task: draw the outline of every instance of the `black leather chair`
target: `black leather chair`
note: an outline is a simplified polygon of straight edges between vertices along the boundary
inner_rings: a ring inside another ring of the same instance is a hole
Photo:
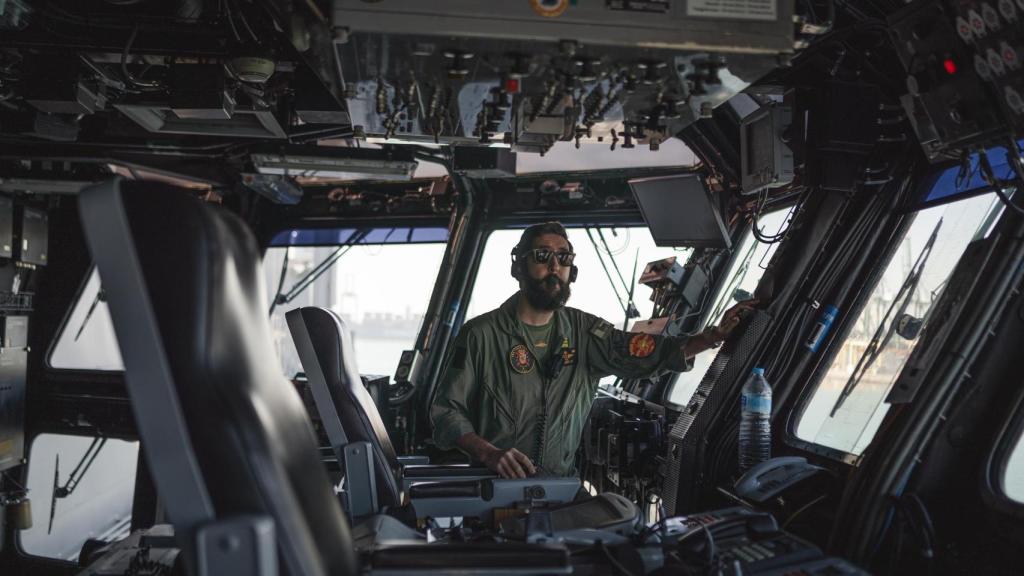
[[[235,215],[170,186],[115,180],[85,189],[80,196],[81,223],[106,291],[125,366],[125,376],[142,443],[162,502],[192,572],[203,549],[195,540],[205,529],[238,518],[271,518],[281,574],[292,576],[356,574],[357,566],[350,531],[321,462],[314,433],[300,398],[283,376],[272,344],[258,247],[246,224]]]
[[[398,457],[372,397],[363,385],[355,364],[351,337],[343,319],[331,310],[317,307],[304,307],[289,311],[285,316],[312,391],[315,403],[337,459],[342,460],[341,450],[347,442],[369,442],[373,449],[378,503],[383,506],[399,505],[400,493],[414,483],[495,478],[495,474],[485,467],[458,465],[406,464]]]

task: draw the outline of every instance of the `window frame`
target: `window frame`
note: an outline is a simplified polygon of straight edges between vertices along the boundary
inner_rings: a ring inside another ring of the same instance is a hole
[[[725,287],[724,282],[728,280],[724,273],[728,271],[741,255],[739,249],[748,236],[753,234],[752,227],[748,225],[743,227],[740,231],[731,238],[733,248],[730,251],[730,255],[721,266],[722,276],[719,280],[719,284],[708,288],[713,291],[709,296],[711,307],[701,311],[698,325],[701,330],[705,329],[711,320],[716,304],[722,296],[721,292]],[[692,395],[687,400],[687,404],[682,405],[669,400],[680,378],[680,373],[672,373],[663,387],[658,399],[660,405],[681,412],[685,411],[690,399],[692,399]],[[708,349],[704,354],[712,353]],[[717,356],[717,349],[713,354]],[[706,372],[701,378],[702,381]]]
[[[838,321],[827,336],[823,351],[819,356],[815,365],[787,416],[787,420],[783,428],[783,442],[791,447],[844,464],[857,467],[862,460],[865,454],[858,455],[802,439],[797,434],[797,428],[812,399],[846,340],[854,328],[872,293],[877,286],[903,240],[916,220],[919,209],[905,213],[895,228],[890,243],[886,246],[882,257],[877,259],[868,273],[862,289],[856,293],[850,307],[846,309],[845,313],[841,310]]]
[[[997,438],[988,454],[981,477],[983,498],[994,509],[1018,518],[1024,518],[1024,501],[1013,500],[1006,492],[1003,483],[1010,460],[1017,447],[1024,451],[1024,388],[1018,393],[1014,406],[1009,412],[1009,416],[999,432]]]
[[[305,243],[301,244],[273,243],[273,239],[286,232],[300,230],[366,229],[381,230],[388,230],[425,228],[430,229],[443,228],[446,238],[442,241],[425,241],[413,242],[403,241],[359,242],[349,245],[353,247],[377,247],[383,249],[389,246],[418,246],[435,245],[443,247],[443,252],[448,250],[451,239],[450,221],[446,220],[441,224],[437,218],[421,218],[417,219],[391,219],[376,221],[359,220],[306,223],[294,223],[276,228],[265,238],[265,242],[261,247],[261,265],[265,260],[270,249],[287,250],[293,248],[302,249],[337,248],[346,245],[338,243]],[[436,276],[431,279],[430,289],[426,297],[425,321],[430,314],[433,297],[444,268],[444,256],[442,252],[441,265]],[[410,348],[420,349],[423,332],[423,324],[417,331],[416,336],[410,343]],[[267,296],[273,298],[273,286],[268,286]],[[394,367],[385,374],[391,380],[394,375]],[[285,374],[285,378],[292,378],[294,374]],[[327,270],[334,270],[335,263]]]
[[[80,281],[79,285],[64,312],[60,323],[47,347],[44,358],[44,364],[47,372],[59,374],[85,374],[105,376],[124,376],[125,370],[106,370],[100,369],[55,367],[51,362],[52,356],[71,318],[83,295],[92,275],[96,270],[95,262],[91,262]]]
[[[983,194],[992,193],[991,189],[965,191],[925,204],[905,205],[900,213],[903,218],[894,225],[890,243],[886,246],[882,257],[877,259],[869,272],[863,289],[857,292],[851,306],[845,311],[841,310],[838,321],[828,335],[823,351],[819,356],[805,384],[800,391],[783,427],[783,442],[788,446],[850,466],[859,466],[874,441],[874,435],[865,447],[865,452],[859,455],[809,441],[797,436],[797,428],[814,395],[856,323],[898,249],[915,222],[919,213],[932,208],[974,198]],[[992,223],[994,227],[1006,215],[1004,210]],[[959,259],[951,271],[955,271]]]
[[[67,429],[47,428],[36,432],[30,439],[26,439],[26,457],[28,462],[24,468],[24,475],[17,480],[24,486],[28,487],[28,471],[31,464],[32,448],[39,437],[45,434],[85,438],[96,438],[101,436],[97,428],[81,429]],[[135,471],[136,477],[132,484],[133,491],[129,516],[130,527],[135,521],[135,514],[136,498],[138,493],[140,476],[142,470],[141,461],[143,454],[142,439],[136,436],[120,434],[110,434],[102,436],[109,440],[115,440],[138,443],[138,451],[135,458]],[[12,541],[15,552],[23,558],[29,559],[33,562],[52,564],[64,567],[78,565],[78,561],[65,560],[60,558],[33,554],[25,550],[22,544],[21,531],[15,531]],[[68,369],[62,369],[66,371],[76,371]],[[100,372],[98,371],[89,371],[85,372]]]

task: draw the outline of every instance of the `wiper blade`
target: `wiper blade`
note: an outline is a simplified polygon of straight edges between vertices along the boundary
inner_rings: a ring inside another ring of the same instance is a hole
[[[930,256],[939,231],[944,221],[940,218],[901,286],[878,326],[871,340],[858,360],[857,364],[831,410],[828,417],[833,417],[857,387],[864,376],[890,341],[897,328],[899,318],[903,316],[920,281],[924,267]]]
[[[89,308],[86,315],[81,324],[75,336],[74,341],[78,341],[84,330],[88,324],[99,303],[107,301],[106,300],[105,290],[101,286],[98,290],[96,295]]]
[[[272,315],[275,306],[289,303],[299,296],[302,292],[316,281],[320,276],[326,272],[356,244],[366,237],[369,233],[369,229],[361,229],[340,246],[301,278],[286,292],[282,293],[280,289],[275,296],[270,311]],[[280,285],[283,285],[283,277]]]
[[[51,535],[55,516],[57,501],[57,493],[59,486],[59,452],[55,456],[55,468],[53,484],[51,495],[51,506],[50,510],[47,535]]]
[[[65,498],[72,494],[95,460],[107,441],[106,437],[95,437],[79,462],[69,475],[67,480],[63,486],[59,486],[59,452],[56,456],[53,488],[51,496],[51,505],[48,529],[48,535],[52,532],[56,509],[57,500]]]

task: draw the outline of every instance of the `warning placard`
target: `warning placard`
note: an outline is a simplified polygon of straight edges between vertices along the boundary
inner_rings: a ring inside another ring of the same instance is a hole
[[[766,21],[775,21],[778,17],[777,0],[687,0],[687,16],[696,17]]]

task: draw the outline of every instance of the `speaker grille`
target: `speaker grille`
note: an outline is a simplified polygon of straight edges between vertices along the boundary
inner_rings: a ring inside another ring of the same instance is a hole
[[[748,365],[772,318],[763,311],[755,311],[740,329],[739,338],[733,338],[721,348],[681,416],[676,421],[669,434],[669,440],[663,501],[669,515],[681,514],[693,510],[706,483],[710,481],[705,475],[705,450],[709,443],[708,436],[712,427],[722,414],[737,401],[739,393],[749,369]]]

